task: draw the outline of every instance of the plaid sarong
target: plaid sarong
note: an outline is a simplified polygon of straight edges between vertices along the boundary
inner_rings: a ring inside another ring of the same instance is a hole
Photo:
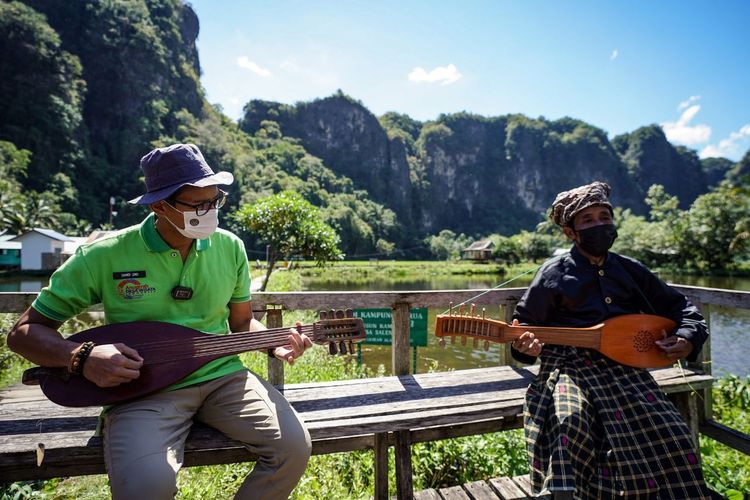
[[[531,466],[531,479],[535,494],[547,488],[551,491],[575,491],[574,497],[578,499],[625,498],[650,499],[697,499],[710,498],[689,430],[674,406],[663,394],[648,371],[620,365],[592,350],[571,347],[547,345],[543,350],[539,374],[528,388],[524,411],[526,440]]]

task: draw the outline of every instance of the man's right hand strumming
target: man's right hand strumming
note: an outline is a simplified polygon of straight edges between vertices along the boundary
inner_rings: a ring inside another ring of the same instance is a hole
[[[143,364],[143,359],[138,352],[122,343],[114,344],[96,345],[86,360],[83,367],[83,376],[100,387],[113,387],[138,378]]]

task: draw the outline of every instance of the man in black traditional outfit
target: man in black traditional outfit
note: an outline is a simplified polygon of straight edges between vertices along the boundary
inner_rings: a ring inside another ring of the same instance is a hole
[[[709,497],[689,429],[648,371],[618,364],[594,350],[541,343],[530,331],[512,344],[512,355],[519,361],[532,364],[539,355],[541,364],[539,374],[527,390],[524,415],[526,439],[534,491],[550,490],[555,499],[643,498],[656,499],[700,499]],[[634,313],[657,314],[674,320],[678,326],[673,336],[656,342],[669,358],[695,360],[708,334],[705,321],[695,306],[637,261],[608,251],[617,236],[609,197],[610,187],[601,181],[558,194],[553,204],[550,217],[574,243],[570,253],[549,260],[541,268],[516,308],[513,323],[540,326],[589,327],[615,316]]]

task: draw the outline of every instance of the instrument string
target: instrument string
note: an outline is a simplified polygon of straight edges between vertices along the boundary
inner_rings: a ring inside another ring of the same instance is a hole
[[[147,341],[136,344],[126,344],[137,350],[138,348],[147,349],[153,352],[157,352],[160,348],[165,348],[165,353],[174,348],[182,346],[197,347],[219,343],[223,340],[229,340],[230,343],[238,343],[250,338],[252,339],[263,338],[265,339],[278,337],[285,338],[289,336],[289,327],[285,327],[256,331],[249,331],[237,332],[226,334],[209,334],[196,338],[181,338],[167,339],[155,341]],[[314,325],[303,325],[297,328],[299,334],[306,334],[314,331]],[[194,340],[191,342],[186,342],[189,340]]]
[[[474,301],[478,298],[492,291],[505,286],[506,285],[523,276],[536,271],[544,265],[542,263],[534,268],[530,269],[511,278],[502,283],[501,283],[474,296],[452,307],[459,307],[465,305]],[[449,308],[440,314],[444,315],[452,310]]]
[[[192,339],[180,339],[156,341],[129,345],[138,351],[142,355],[149,358],[148,364],[159,364],[199,357],[236,353],[270,347],[276,347],[286,344],[289,335],[288,328],[273,329],[251,332],[237,332],[232,334],[209,336],[196,339],[192,342],[187,341]],[[335,342],[335,334],[338,331],[349,334],[357,331],[342,324],[341,328],[330,328],[330,335],[334,336],[331,340]],[[314,325],[303,325],[297,328],[300,334],[314,333]],[[350,339],[341,339],[345,341]]]

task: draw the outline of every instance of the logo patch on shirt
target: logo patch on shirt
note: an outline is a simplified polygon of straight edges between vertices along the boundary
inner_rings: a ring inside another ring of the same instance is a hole
[[[125,300],[137,300],[141,299],[148,294],[154,293],[156,292],[156,288],[144,283],[142,285],[138,280],[132,279],[127,279],[120,282],[117,286],[117,292],[120,297]]]
[[[142,271],[137,271],[115,272],[112,273],[114,279],[142,278],[146,278],[146,270]]]

